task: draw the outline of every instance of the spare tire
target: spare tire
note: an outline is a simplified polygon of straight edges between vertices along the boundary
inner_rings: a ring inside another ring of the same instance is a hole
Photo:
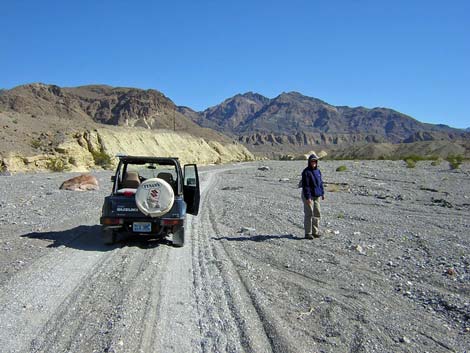
[[[158,178],[151,178],[153,179],[148,179],[141,183],[136,192],[135,196],[136,204],[139,210],[146,215],[153,217],[159,217],[169,212],[173,205],[174,201],[174,192],[169,183],[162,179]]]

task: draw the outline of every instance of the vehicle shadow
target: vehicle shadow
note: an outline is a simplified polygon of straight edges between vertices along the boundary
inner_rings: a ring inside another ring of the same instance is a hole
[[[250,241],[259,242],[266,241],[274,239],[282,239],[297,240],[301,240],[305,238],[301,237],[297,237],[292,234],[286,234],[282,235],[254,235],[252,236],[248,235],[236,237],[225,236],[221,237],[212,237],[213,240],[217,240],[238,241]]]
[[[34,232],[22,235],[21,236],[26,238],[47,240],[54,241],[46,247],[50,248],[54,248],[62,246],[87,251],[110,251],[117,248],[126,246],[129,247],[138,247],[144,249],[148,249],[157,247],[161,245],[166,245],[171,246],[171,241],[164,239],[144,239],[131,235],[124,235],[120,236],[116,243],[112,245],[107,245],[103,243],[102,234],[102,229],[100,225],[83,225],[70,229],[61,231],[39,232]]]
[[[172,247],[172,242],[167,239],[156,239],[142,238],[136,235],[123,235],[118,241],[118,245],[122,247],[137,247],[143,249],[150,249],[158,247],[163,245]]]

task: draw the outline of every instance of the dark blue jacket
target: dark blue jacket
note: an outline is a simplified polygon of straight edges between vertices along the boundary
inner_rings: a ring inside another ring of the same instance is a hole
[[[319,197],[324,195],[324,190],[322,178],[321,173],[319,169],[313,169],[308,167],[303,170],[302,175],[302,182],[303,194],[306,199],[312,199],[315,197]]]

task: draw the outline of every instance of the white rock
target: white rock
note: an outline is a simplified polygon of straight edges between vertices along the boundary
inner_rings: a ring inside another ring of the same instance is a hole
[[[249,233],[251,236],[251,234],[256,232],[256,229],[251,227],[241,227],[240,229],[240,233]]]
[[[411,341],[408,337],[404,336],[399,340],[403,343],[404,343],[408,344],[412,342]]]
[[[363,255],[365,255],[365,252],[361,245],[357,245],[354,247],[354,251],[355,250],[359,253]]]

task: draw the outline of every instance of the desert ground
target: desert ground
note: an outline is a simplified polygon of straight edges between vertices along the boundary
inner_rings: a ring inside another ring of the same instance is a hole
[[[92,171],[100,183],[100,191],[75,192],[59,190],[60,183],[78,173],[20,174],[0,177],[0,347],[2,352],[435,352],[465,352],[470,350],[470,164],[466,163],[453,171],[447,162],[432,166],[428,161],[418,162],[416,168],[406,168],[404,161],[320,161],[320,167],[328,190],[322,203],[321,238],[310,240],[303,239],[303,210],[297,185],[306,162],[259,161],[251,163],[202,167],[200,173],[202,184],[201,207],[198,217],[188,216],[186,246],[174,249],[169,243],[128,238],[112,246],[103,246],[100,236],[99,217],[104,196],[110,193],[112,171]],[[343,164],[346,171],[335,171]]]

